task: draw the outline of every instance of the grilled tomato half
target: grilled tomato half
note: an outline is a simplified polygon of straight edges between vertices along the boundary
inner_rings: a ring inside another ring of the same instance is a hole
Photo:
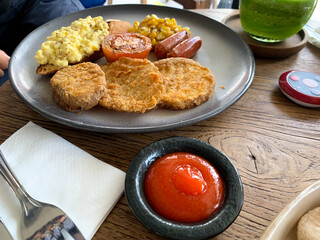
[[[151,50],[152,46],[150,38],[137,33],[122,33],[120,34],[113,34],[107,35],[104,39],[102,43],[102,47],[105,57],[108,62],[112,62],[117,60],[122,57],[141,58],[146,58]]]

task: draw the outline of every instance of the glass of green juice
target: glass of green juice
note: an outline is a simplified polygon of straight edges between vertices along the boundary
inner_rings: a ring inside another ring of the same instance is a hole
[[[280,42],[298,33],[309,20],[314,10],[318,0],[240,0],[240,19],[242,27],[251,37],[259,41],[266,42]]]

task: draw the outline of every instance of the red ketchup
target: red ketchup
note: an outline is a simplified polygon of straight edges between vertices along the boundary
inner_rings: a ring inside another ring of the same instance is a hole
[[[207,218],[219,209],[223,201],[225,194],[224,184],[219,174],[211,164],[203,158],[191,153],[177,152],[162,157],[155,161],[147,172],[144,184],[144,189],[148,202],[157,213],[166,218],[180,222],[197,222]]]

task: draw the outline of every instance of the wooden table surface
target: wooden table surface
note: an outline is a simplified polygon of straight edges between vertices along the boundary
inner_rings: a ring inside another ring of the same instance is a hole
[[[300,106],[287,99],[281,92],[277,84],[278,78],[283,72],[294,69],[300,69],[320,73],[320,49],[309,44],[297,54],[284,59],[271,59],[255,58],[256,70],[254,79],[252,84],[245,94],[233,105],[218,115],[194,125],[169,131],[140,134],[112,134],[98,133],[79,130],[64,126],[43,117],[31,109],[19,99],[11,87],[9,81],[0,87],[0,144],[16,131],[30,121],[52,131],[101,160],[126,172],[132,159],[146,145],[156,140],[172,136],[185,136],[200,139],[213,145],[229,156],[241,175],[244,187],[244,204],[240,215],[230,227],[214,239],[258,239],[270,223],[284,207],[304,189],[316,181],[320,179],[320,110]],[[128,206],[126,199],[123,195],[120,200],[95,235],[94,240],[103,239],[162,239],[146,229],[134,216]],[[195,10],[216,19],[221,19],[233,11],[227,10]]]

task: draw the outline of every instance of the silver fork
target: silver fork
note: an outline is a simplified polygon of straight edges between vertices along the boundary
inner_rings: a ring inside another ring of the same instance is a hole
[[[46,239],[44,240],[54,239],[63,240],[64,238],[62,232],[64,231],[70,234],[74,239],[79,240],[83,240],[85,239],[77,227],[69,217],[62,210],[55,206],[38,201],[34,199],[27,193],[23,187],[19,182],[9,167],[7,163],[1,150],[0,151],[0,173],[4,178],[14,192],[18,199],[21,205],[23,212],[23,217],[21,227],[21,233],[22,239],[31,240],[35,240]]]

